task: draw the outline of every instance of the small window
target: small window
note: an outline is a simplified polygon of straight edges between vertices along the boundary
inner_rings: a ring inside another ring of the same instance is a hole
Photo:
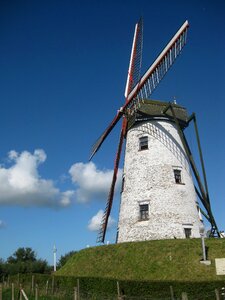
[[[148,137],[146,136],[144,137],[140,137],[139,140],[139,150],[144,150],[148,149]]]
[[[191,228],[184,228],[185,235],[185,239],[186,237],[187,239],[191,237]]]
[[[178,185],[179,184],[182,182],[181,179],[181,170],[177,169],[174,169],[174,175],[175,181]]]
[[[147,204],[140,204],[140,220],[148,220],[149,218],[149,205]]]

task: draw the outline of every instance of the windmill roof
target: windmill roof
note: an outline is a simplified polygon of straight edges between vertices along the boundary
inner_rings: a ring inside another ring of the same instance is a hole
[[[163,117],[169,119],[173,119],[172,110],[168,109],[165,115],[164,111],[169,104],[170,103],[161,101],[153,100],[144,100],[140,102],[139,107],[136,112],[132,115],[128,115],[128,129],[132,127],[136,122],[140,122],[147,119],[156,118],[161,118]],[[183,107],[174,103],[171,103],[172,106],[176,116],[182,128],[184,128],[187,126],[188,114],[186,108]]]

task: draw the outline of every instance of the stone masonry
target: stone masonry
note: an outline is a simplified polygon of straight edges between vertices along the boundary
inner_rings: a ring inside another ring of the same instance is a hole
[[[196,195],[190,170],[187,158],[175,124],[167,119],[161,119],[141,122],[137,123],[128,130],[127,134],[123,181],[123,189],[121,195],[121,199],[118,229],[118,242],[151,240],[181,238],[186,238],[188,234],[192,238],[200,238],[199,229],[201,224],[196,201]],[[147,137],[147,149],[140,150],[140,138]],[[180,175],[180,182],[176,184],[175,177],[175,173],[177,169]],[[143,219],[141,215],[141,207],[147,208]]]

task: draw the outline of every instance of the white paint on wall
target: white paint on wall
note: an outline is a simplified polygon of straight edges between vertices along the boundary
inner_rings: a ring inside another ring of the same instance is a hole
[[[170,121],[162,119],[142,122],[134,125],[127,134],[124,169],[124,182],[123,191],[121,194],[121,201],[118,228],[119,226],[118,242],[135,241],[158,239],[162,239],[185,238],[185,224],[191,228],[191,237],[196,238],[200,238],[199,229],[201,223],[196,204],[196,195],[188,161],[175,124]],[[141,221],[139,206],[141,202],[149,204],[149,219]],[[139,137],[148,136],[148,149],[144,150],[139,150]],[[174,173],[174,169],[181,169],[181,184],[175,183]]]

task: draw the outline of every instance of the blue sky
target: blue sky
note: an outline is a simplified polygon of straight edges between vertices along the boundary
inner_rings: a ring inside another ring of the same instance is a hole
[[[225,203],[224,118],[225,106],[224,95],[225,63],[224,56],[225,34],[225,2],[221,0],[209,1],[99,1],[4,1],[0,2],[0,98],[1,108],[0,131],[1,140],[0,153],[0,257],[5,259],[19,247],[32,247],[40,257],[53,263],[53,245],[56,244],[58,257],[69,251],[95,245],[96,237],[95,225],[96,218],[90,223],[91,219],[105,206],[105,200],[112,170],[120,126],[117,126],[95,157],[92,164],[88,164],[88,159],[92,145],[108,124],[124,101],[124,92],[135,23],[142,14],[144,21],[143,66],[142,73],[146,70],[176,31],[187,18],[190,24],[188,42],[179,58],[153,94],[152,99],[172,101],[175,97],[178,103],[186,107],[190,113],[194,111],[197,115],[213,212],[220,229],[225,230]],[[115,241],[118,213],[119,193],[115,198],[110,229],[106,238],[111,242]],[[194,134],[190,127],[187,132],[192,150],[196,155]]]

